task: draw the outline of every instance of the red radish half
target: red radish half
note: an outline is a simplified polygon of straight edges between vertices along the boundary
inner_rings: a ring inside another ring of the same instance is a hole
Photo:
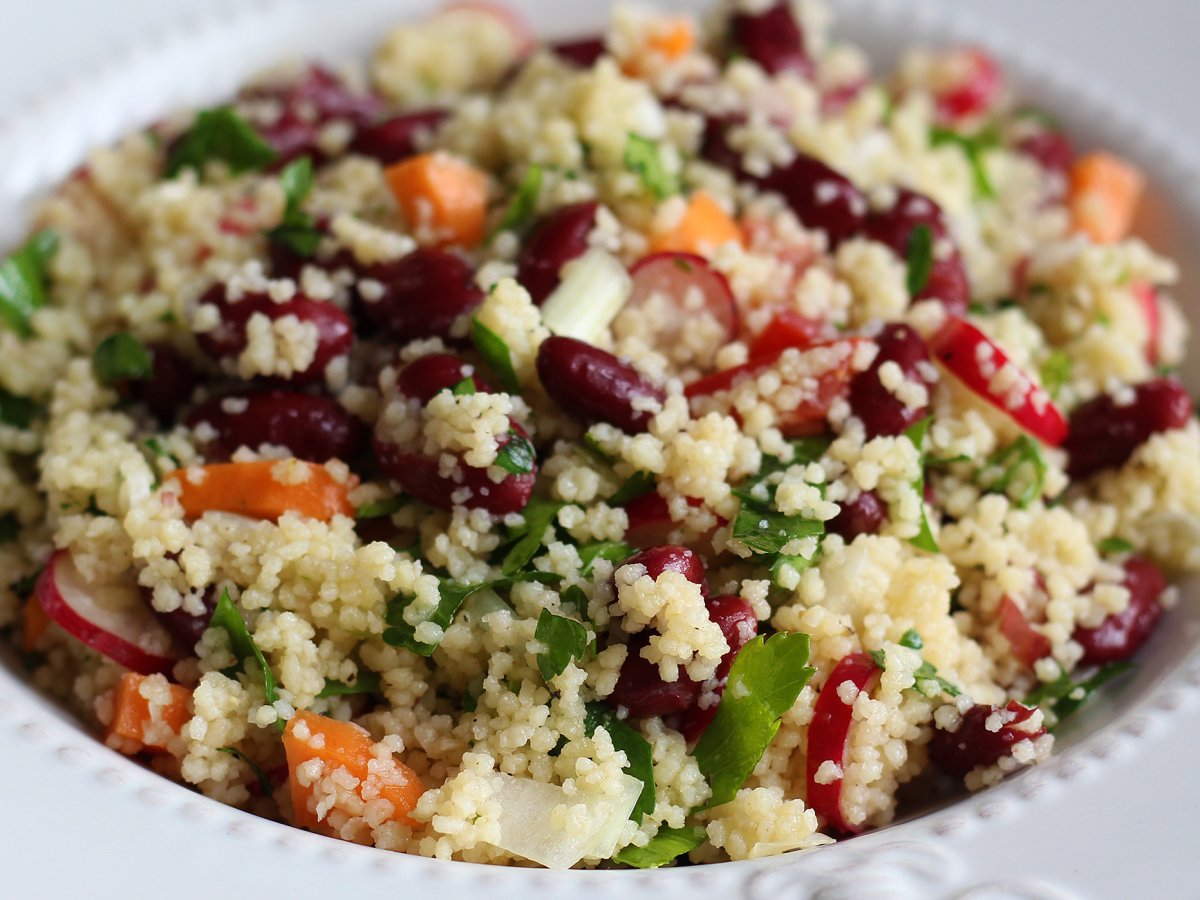
[[[965,386],[1014,420],[1020,427],[1051,446],[1060,446],[1069,434],[1067,421],[1052,401],[1048,393],[1011,362],[1006,353],[980,330],[963,319],[951,316],[929,343],[931,353]]]
[[[1012,598],[1006,595],[1001,601],[999,609],[999,624],[1001,633],[1009,641],[1014,656],[1028,668],[1032,668],[1037,661],[1051,654],[1051,643],[1048,638],[1034,628]]]
[[[844,772],[846,752],[853,715],[853,704],[845,703],[839,693],[840,686],[849,680],[860,692],[870,689],[880,670],[868,654],[859,653],[846,656],[836,665],[818,696],[808,734],[807,759],[807,804],[831,826],[845,833],[856,833],[862,829],[846,822],[841,806],[843,779],[842,775],[822,785],[815,779],[823,763],[831,762]]]
[[[674,306],[675,318],[671,325],[657,336],[668,340],[684,331],[696,316],[706,312],[726,330],[728,340],[733,340],[739,330],[739,318],[735,299],[726,277],[711,267],[705,259],[696,255],[681,253],[663,253],[650,256],[640,261],[631,270],[633,286],[628,305],[635,306],[646,304],[655,296],[665,296]]]
[[[108,658],[133,671],[145,675],[170,672],[176,660],[172,638],[145,604],[136,585],[106,586],[98,589],[88,584],[74,563],[69,552],[60,550],[53,555],[37,581],[35,594],[45,613],[69,634]]]
[[[789,309],[781,309],[754,339],[749,348],[749,358],[756,359],[791,348],[806,350],[821,343],[826,343],[836,338],[836,330],[828,323],[824,321],[805,317]]]
[[[1159,361],[1162,325],[1158,292],[1153,285],[1143,282],[1138,282],[1131,286],[1131,291],[1141,307],[1147,324],[1148,336],[1146,348],[1146,355],[1148,362],[1152,365],[1157,365]]]

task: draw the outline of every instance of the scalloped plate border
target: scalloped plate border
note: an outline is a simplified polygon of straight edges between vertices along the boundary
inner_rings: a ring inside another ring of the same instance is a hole
[[[98,896],[126,896],[168,885],[174,898],[210,898],[216,884],[236,885],[236,895],[279,896],[283,888],[308,894],[327,889],[378,890],[433,887],[448,900],[470,899],[485,891],[500,900],[546,891],[556,898],[613,898],[644,888],[665,898],[717,895],[773,900],[817,896],[831,900],[864,896],[1042,898],[1127,894],[1146,886],[1145,872],[1157,872],[1164,891],[1172,876],[1190,872],[1191,848],[1183,842],[1194,826],[1175,774],[1191,763],[1190,748],[1200,743],[1200,613],[1189,588],[1167,639],[1159,640],[1131,691],[1141,695],[1102,721],[1093,709],[1079,735],[1049,763],[954,805],[833,847],[768,860],[653,872],[552,872],[446,863],[342,844],[241,812],[179,787],[105,748],[21,679],[10,656],[0,671],[0,759],[6,763],[9,808],[24,811],[22,832],[7,835],[9,850],[24,863],[5,875],[14,896],[46,896],[72,889]],[[259,0],[227,6],[180,25],[35,99],[0,123],[0,158],[13,162],[0,173],[0,241],[14,241],[31,198],[68,172],[86,146],[107,141],[176,104],[200,102],[230,91],[250,66],[242,62],[216,74],[180,72],[180,59],[245,50],[264,63],[316,45],[316,35],[368,38],[363,23],[388,21],[433,5],[427,0],[340,0],[335,14],[316,0]],[[1015,38],[919,0],[833,0],[843,28],[855,37],[868,21],[876,39],[903,33],[905,41],[976,42],[996,50],[1026,96],[1036,97],[1083,137],[1100,138],[1146,165],[1156,183],[1170,185],[1167,217],[1181,220],[1165,232],[1170,249],[1200,245],[1200,166],[1191,147],[1169,128],[1135,113],[1136,106],[1093,77],[1085,77]],[[121,886],[97,884],[96,873],[137,847],[141,878]],[[580,15],[566,4],[525,0],[550,30],[561,30]],[[173,68],[179,77],[167,87],[147,83]],[[1155,838],[1138,841],[1138,865],[1126,865],[1134,836]],[[119,97],[119,112],[107,117],[112,108],[88,100]],[[1186,372],[1193,390],[1200,381],[1200,364]],[[703,4],[677,0],[659,5],[694,8]],[[72,864],[59,863],[65,841]],[[1200,273],[1200,258],[1184,274]]]

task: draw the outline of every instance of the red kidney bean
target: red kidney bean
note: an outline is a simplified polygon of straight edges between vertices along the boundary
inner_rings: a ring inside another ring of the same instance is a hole
[[[645,433],[654,414],[635,405],[636,401],[648,398],[660,404],[665,400],[665,392],[642,376],[637,370],[614,355],[576,339],[564,337],[551,337],[541,344],[537,359],[537,369],[543,385],[549,395],[568,416],[585,423],[607,422],[631,434]]]
[[[591,37],[556,43],[551,46],[552,51],[561,58],[575,66],[582,69],[590,69],[608,51],[603,37]]]
[[[190,362],[169,345],[153,345],[148,348],[152,361],[152,372],[149,378],[127,383],[122,392],[145,404],[156,418],[163,423],[171,423],[176,420],[179,410],[188,403],[199,380],[198,376]]]
[[[351,461],[362,448],[365,436],[363,425],[331,398],[281,390],[236,393],[211,399],[198,407],[187,419],[188,427],[195,429],[203,423],[215,431],[215,436],[205,443],[204,449],[210,460],[227,459],[240,447],[255,449],[264,444],[284,446],[299,459],[319,463],[335,459]]]
[[[928,407],[910,408],[882,384],[879,374],[881,367],[888,362],[895,362],[909,381],[929,387],[929,382],[924,373],[932,365],[925,342],[914,330],[904,324],[887,324],[877,339],[879,351],[871,367],[853,377],[850,385],[849,402],[854,413],[864,424],[868,438],[899,435],[928,415]]]
[[[1070,170],[1075,158],[1075,149],[1069,138],[1060,132],[1048,130],[1026,137],[1017,144],[1017,151],[1033,158],[1048,170],[1065,175]]]
[[[245,349],[248,342],[246,331],[249,321],[255,314],[261,314],[275,321],[289,315],[316,326],[318,334],[318,346],[312,363],[305,369],[281,380],[296,384],[311,384],[323,380],[326,367],[336,359],[349,353],[353,342],[353,332],[349,315],[331,303],[316,301],[299,294],[284,303],[276,303],[264,294],[247,294],[236,302],[229,302],[226,286],[217,283],[201,298],[200,303],[216,305],[220,314],[220,322],[214,330],[196,335],[197,342],[208,355],[217,360],[237,358]]]
[[[664,572],[670,571],[680,573],[689,581],[700,586],[703,595],[707,595],[704,563],[698,555],[688,548],[677,545],[663,545],[643,550],[626,560],[621,567],[638,565],[646,567],[646,574],[655,580]]]
[[[681,717],[678,728],[689,744],[696,742],[708,728],[718,709],[718,700],[723,694],[731,668],[738,654],[758,633],[758,621],[750,603],[741,597],[724,596],[711,599],[707,605],[710,619],[719,626],[730,648],[719,664],[715,676],[715,684],[707,683],[702,688],[710,689],[715,698],[707,707],[701,707],[697,701]]]
[[[866,198],[850,180],[816,158],[798,153],[796,158],[788,165],[776,169],[764,178],[756,180],[763,189],[780,193],[805,227],[825,231],[833,247],[862,231],[869,209]]]
[[[978,704],[964,714],[958,728],[953,732],[935,729],[929,745],[929,756],[934,765],[947,774],[962,778],[976,768],[993,766],[1002,758],[1010,754],[1014,744],[1027,739],[1035,739],[1046,733],[1044,728],[1028,731],[1016,727],[1028,720],[1035,712],[1015,701],[1010,701],[1004,709],[1012,718],[997,731],[987,729],[987,721],[999,708]]]
[[[1167,588],[1167,581],[1161,570],[1151,562],[1140,557],[1133,557],[1125,563],[1126,577],[1123,584],[1130,592],[1129,606],[1124,612],[1111,615],[1094,629],[1077,628],[1072,638],[1084,648],[1083,663],[1098,665],[1127,660],[1143,645],[1153,632],[1164,611],[1160,598]]]
[[[720,117],[708,116],[705,120],[705,128],[702,141],[701,156],[712,163],[733,173],[743,179],[749,179],[748,174],[743,171],[741,154],[734,150],[730,145],[727,138],[728,129],[742,121],[739,117]]]
[[[588,237],[594,227],[599,206],[596,202],[588,201],[559,209],[542,219],[530,233],[518,257],[518,281],[531,295],[535,303],[540,305],[559,286],[561,269],[569,262],[584,254],[588,248]]]
[[[738,14],[732,17],[731,28],[733,45],[770,74],[792,73],[807,79],[814,75],[814,64],[808,52],[802,27],[793,16],[791,2],[781,0],[759,14]]]
[[[399,115],[360,129],[351,145],[352,151],[372,158],[387,166],[416,155],[419,141],[423,136],[434,134],[449,115],[445,109],[430,109]]]
[[[475,368],[459,357],[449,354],[429,354],[410,363],[400,372],[397,384],[401,393],[408,397],[419,400],[424,406],[440,392],[451,388],[470,377],[478,393],[492,393],[492,387],[475,373]]]
[[[1192,401],[1183,385],[1171,378],[1159,378],[1143,384],[1133,390],[1132,402],[1122,403],[1110,394],[1102,395],[1077,408],[1070,417],[1070,432],[1063,446],[1069,456],[1068,474],[1074,479],[1086,478],[1101,471],[1119,468],[1125,465],[1137,450],[1155,434],[1184,428],[1190,420],[1193,408]]]
[[[460,257],[450,252],[432,248],[421,248],[396,261],[372,266],[363,271],[362,278],[374,281],[382,286],[382,295],[374,299],[363,295],[362,309],[373,323],[399,341],[404,342],[431,337],[448,337],[455,322],[478,307],[484,301],[484,293],[475,286],[473,268]]]
[[[190,655],[208,627],[217,603],[215,587],[209,586],[201,597],[205,612],[197,616],[187,612],[182,608],[166,613],[155,610],[151,603],[152,592],[144,587],[140,588],[143,598],[158,620],[171,635],[187,650]]]
[[[849,543],[862,534],[878,534],[888,517],[888,508],[876,491],[863,491],[853,500],[841,504],[841,509],[838,515],[826,525],[827,531],[841,536]]]

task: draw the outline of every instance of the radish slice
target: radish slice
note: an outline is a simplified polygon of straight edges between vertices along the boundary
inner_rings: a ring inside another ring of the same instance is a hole
[[[1131,285],[1131,291],[1141,307],[1147,324],[1148,336],[1146,347],[1146,359],[1152,365],[1157,365],[1159,361],[1162,325],[1158,293],[1153,285],[1143,282],[1139,282]]]
[[[808,318],[788,309],[781,309],[763,330],[752,342],[749,349],[750,359],[757,359],[781,352],[789,348],[806,350],[821,343],[827,343],[836,338],[836,331],[829,323],[816,319]]]
[[[1020,427],[1050,446],[1060,446],[1066,439],[1069,428],[1066,420],[1051,400],[1050,395],[1014,364],[1000,347],[974,326],[962,319],[950,317],[929,344],[931,352],[965,386],[1013,419]]]
[[[1012,598],[1006,595],[1001,601],[999,608],[999,625],[1001,633],[1010,643],[1014,657],[1027,667],[1032,668],[1037,661],[1051,654],[1051,644],[1048,638],[1033,627]]]
[[[666,298],[673,306],[671,324],[655,336],[673,343],[698,315],[706,313],[725,329],[729,341],[738,334],[739,318],[735,299],[726,277],[714,269],[702,257],[683,253],[661,253],[644,258],[631,269],[633,288],[628,301],[629,306],[645,305],[657,298]]]
[[[844,702],[840,694],[840,687],[849,680],[860,692],[868,689],[879,673],[879,668],[868,654],[858,653],[845,656],[835,667],[818,696],[808,734],[807,761],[807,804],[837,830],[847,833],[857,833],[863,829],[846,823],[841,807],[844,766],[854,704]],[[818,774],[825,763],[833,763],[837,776],[830,778],[827,770],[818,781]]]
[[[68,551],[60,551],[55,553],[37,581],[35,594],[45,613],[68,633],[106,657],[135,672],[145,675],[169,672],[176,661],[172,638],[145,605],[136,586],[121,585],[97,587],[87,584]]]
[[[505,4],[483,0],[460,0],[448,4],[438,15],[444,15],[456,12],[471,12],[491,16],[508,31],[513,41],[515,54],[518,59],[524,59],[535,49],[537,41],[533,30],[525,19],[515,10]]]

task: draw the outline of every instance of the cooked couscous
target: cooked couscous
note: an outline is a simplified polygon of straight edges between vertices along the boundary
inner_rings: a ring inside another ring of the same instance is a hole
[[[874,74],[861,51],[832,39],[826,10],[811,0],[731,0],[702,17],[618,4],[605,35],[546,45],[501,5],[465,3],[390,32],[364,67],[296,66],[267,75],[222,106],[175,115],[94,154],[36,210],[29,240],[0,266],[0,618],[39,688],[60,698],[112,748],[216,800],[336,838],[422,856],[512,865],[641,867],[747,859],[806,849],[889,823],[905,796],[983,788],[1051,754],[1056,726],[1130,663],[1176,595],[1164,574],[1200,569],[1200,426],[1173,370],[1184,358],[1188,327],[1169,293],[1177,268],[1130,234],[1144,177],[1109,152],[1079,153],[1052,118],[1015,101],[995,60],[973,47],[911,51],[892,75]]]

